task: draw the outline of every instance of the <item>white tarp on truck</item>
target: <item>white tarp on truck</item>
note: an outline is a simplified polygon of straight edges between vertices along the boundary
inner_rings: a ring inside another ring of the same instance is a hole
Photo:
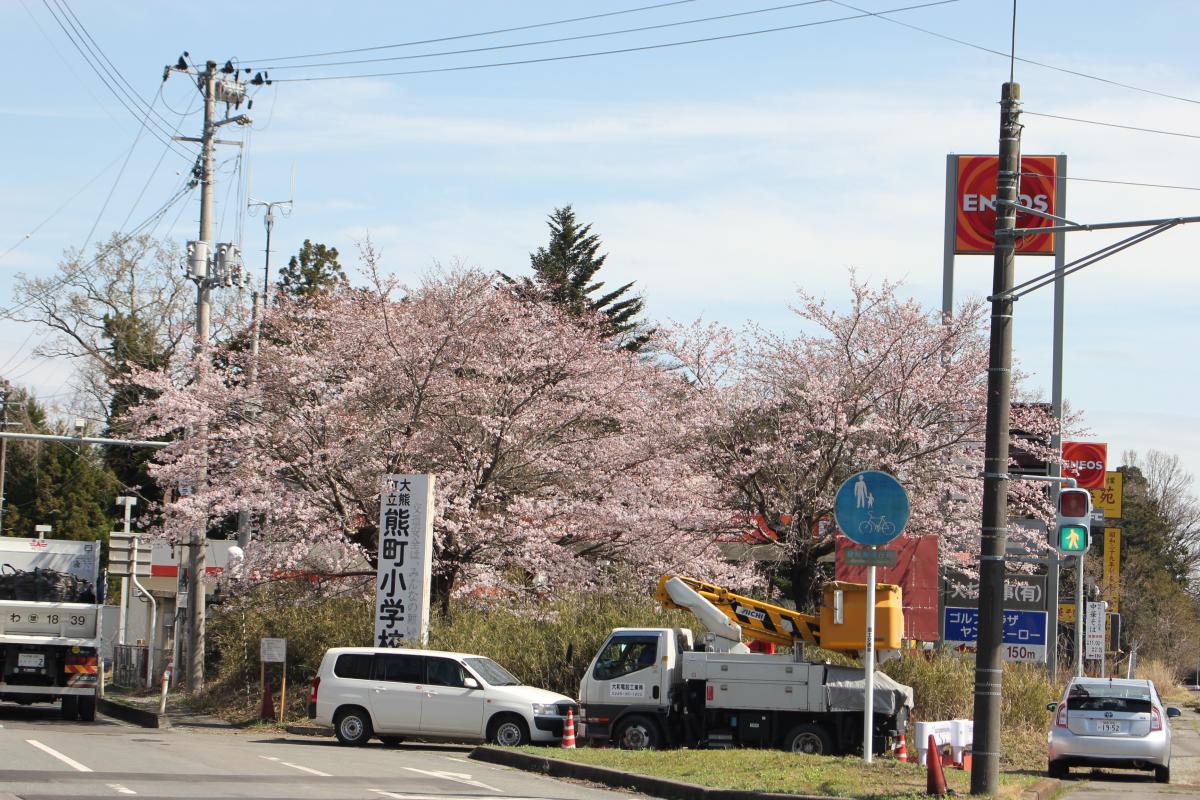
[[[862,711],[864,707],[865,683],[865,673],[863,669],[850,667],[827,666],[826,671],[826,689],[831,711]],[[910,712],[913,705],[913,690],[909,687],[899,683],[877,669],[874,674],[874,696],[873,709],[874,713],[892,716],[901,708],[908,708]]]

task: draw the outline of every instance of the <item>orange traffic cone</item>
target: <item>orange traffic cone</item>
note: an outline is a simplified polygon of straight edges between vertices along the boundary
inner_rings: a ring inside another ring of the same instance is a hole
[[[927,766],[927,783],[926,794],[933,796],[946,796],[946,786],[945,777],[942,769],[940,752],[934,735],[930,733],[926,760]]]
[[[575,729],[573,715],[573,711],[569,708],[566,720],[562,740],[562,747],[573,749],[576,747],[576,742]]]
[[[896,754],[898,761],[907,763],[908,759],[906,744],[906,737],[901,736],[897,747]]]

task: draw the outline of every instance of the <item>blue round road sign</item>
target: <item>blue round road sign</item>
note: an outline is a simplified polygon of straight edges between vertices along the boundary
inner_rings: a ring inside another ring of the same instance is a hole
[[[903,486],[891,475],[878,471],[864,471],[851,476],[840,487],[835,497],[835,518],[839,527],[852,541],[865,546],[877,546],[886,544],[899,536],[908,522],[910,507],[908,496]]]

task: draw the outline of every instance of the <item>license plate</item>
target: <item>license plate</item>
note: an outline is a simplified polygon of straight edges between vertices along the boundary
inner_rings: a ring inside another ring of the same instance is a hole
[[[1098,724],[1098,729],[1100,733],[1122,733],[1122,723],[1117,721],[1100,721]]]
[[[36,653],[18,653],[18,668],[44,668],[44,654]]]

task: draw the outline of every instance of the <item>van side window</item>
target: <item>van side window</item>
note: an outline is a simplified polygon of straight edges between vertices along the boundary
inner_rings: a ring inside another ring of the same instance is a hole
[[[462,666],[458,661],[448,658],[428,657],[427,662],[427,683],[431,685],[461,688],[465,686],[464,680],[465,674]]]
[[[334,674],[339,677],[353,679],[369,680],[371,676],[371,667],[373,656],[368,653],[347,653],[338,656],[334,666]]]
[[[416,655],[386,654],[376,654],[374,664],[374,679],[383,681],[411,683],[418,684],[424,683],[424,670],[423,657]]]
[[[613,636],[597,659],[593,672],[593,677],[598,680],[611,680],[654,665],[657,657],[658,636]]]

